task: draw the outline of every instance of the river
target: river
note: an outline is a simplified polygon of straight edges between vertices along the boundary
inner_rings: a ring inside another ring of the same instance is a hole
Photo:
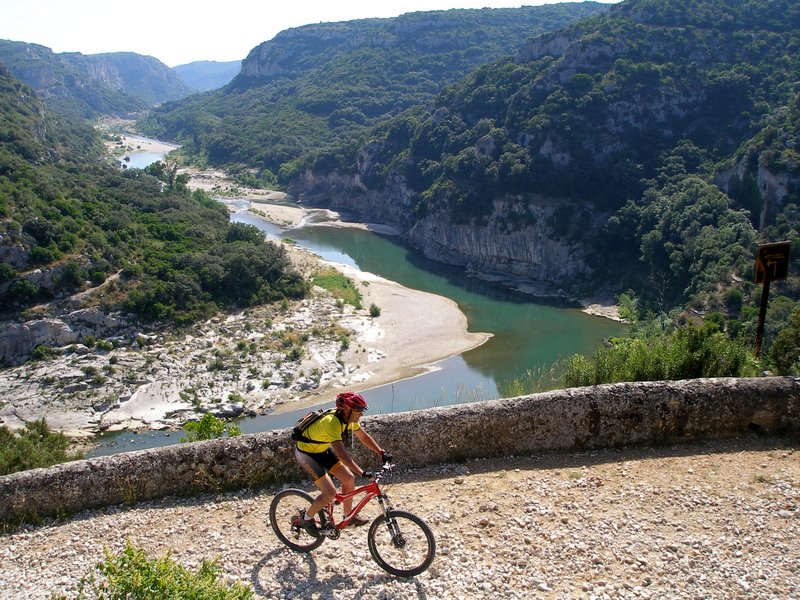
[[[373,273],[406,286],[447,297],[455,301],[466,315],[470,331],[493,333],[493,337],[482,346],[440,362],[432,372],[368,390],[365,394],[370,405],[370,413],[388,413],[491,399],[502,396],[509,383],[516,380],[540,390],[552,388],[547,372],[558,360],[572,354],[592,354],[605,339],[622,334],[625,326],[611,320],[585,314],[579,308],[533,298],[465,275],[462,270],[445,266],[426,259],[394,238],[355,228],[330,227],[318,222],[287,230],[246,213],[249,202],[225,200],[236,209],[230,220],[251,224],[264,231],[269,239],[288,238],[326,259]],[[104,437],[100,447],[90,454],[97,455],[176,443],[185,431],[130,434],[125,433]],[[245,434],[290,426],[307,409],[275,415],[267,415],[239,420],[238,424]]]
[[[327,260],[346,264],[413,288],[447,297],[455,301],[467,317],[470,331],[493,333],[493,337],[484,345],[442,363],[436,373],[421,376],[403,384],[405,397],[420,406],[429,406],[435,403],[450,404],[459,400],[459,394],[467,393],[475,400],[497,397],[504,385],[516,379],[527,378],[529,371],[548,370],[560,358],[573,354],[591,354],[606,338],[623,333],[624,327],[617,322],[585,314],[577,307],[540,300],[465,275],[463,270],[442,265],[426,259],[394,238],[354,228],[329,227],[319,223],[313,223],[286,231],[243,213],[233,213],[232,220],[253,224],[273,238],[286,236]]]

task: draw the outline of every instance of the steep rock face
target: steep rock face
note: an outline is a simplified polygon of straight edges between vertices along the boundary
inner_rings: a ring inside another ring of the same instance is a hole
[[[174,71],[153,57],[141,55],[129,52],[119,52],[93,55],[83,57],[83,62],[89,68],[96,68],[103,76],[108,78],[109,85],[128,94],[142,99],[151,104],[159,103],[182,98],[190,94],[192,90],[186,85]]]
[[[44,98],[56,100],[58,106],[76,108],[87,116],[93,116],[97,113],[124,115],[131,111],[141,111],[149,105],[185,97],[192,92],[176,73],[155,58],[127,52],[87,55],[79,53],[55,53],[49,48],[40,45],[0,40],[0,62],[4,62],[14,76],[32,87]]]
[[[556,202],[544,202],[534,206],[512,200],[495,200],[493,210],[483,224],[453,222],[446,213],[430,215],[416,223],[406,234],[406,240],[430,259],[462,267],[482,278],[502,281],[511,287],[540,296],[555,297],[571,297],[578,291],[572,287],[572,281],[586,279],[590,271],[584,255],[585,251],[580,245],[553,234],[550,226],[563,204]]]
[[[442,209],[414,219],[414,208],[420,198],[406,183],[405,179],[395,171],[389,175],[386,187],[380,190],[370,190],[363,183],[362,176],[369,168],[369,144],[358,160],[359,171],[351,175],[336,173],[323,176],[309,172],[304,174],[296,188],[300,200],[317,206],[324,206],[355,215],[361,220],[389,224],[401,232],[404,241],[432,260],[461,267],[481,278],[499,281],[511,287],[542,297],[573,298],[580,294],[581,283],[592,275],[586,249],[581,243],[581,235],[570,237],[556,234],[552,228],[563,214],[578,215],[586,208],[561,201],[541,198],[535,203],[509,198],[494,200],[492,212],[479,222],[455,222],[448,210]],[[600,220],[586,214],[584,234]]]
[[[414,12],[387,19],[365,19],[342,22],[312,24],[284,31],[253,49],[243,62],[237,86],[245,86],[252,82],[262,83],[280,77],[289,77],[333,62],[352,51],[364,48],[400,50],[414,67],[433,79],[451,80],[479,65],[514,52],[522,41],[541,32],[552,30],[585,17],[605,12],[608,7],[596,2],[583,2],[568,6],[525,6],[513,9],[456,9],[445,11]]]
[[[789,172],[772,173],[760,160],[754,168],[746,157],[736,163],[733,167],[720,173],[715,179],[715,184],[728,194],[742,181],[750,178],[755,181],[762,201],[758,224],[759,231],[763,229],[774,222],[776,215],[782,211],[786,204],[800,188],[800,177]]]
[[[37,346],[61,347],[78,342],[90,335],[96,336],[123,335],[127,324],[117,315],[110,315],[97,308],[86,308],[73,311],[56,318],[37,319],[19,323],[12,323],[0,328],[0,364],[18,364],[24,362],[32,353]]]
[[[277,35],[273,40],[265,42],[254,48],[242,63],[240,76],[257,80],[271,79],[306,70],[310,66],[306,63],[322,51],[333,53],[343,47],[357,47],[365,42],[365,38],[355,29],[337,27],[332,23],[286,30]]]
[[[78,341],[78,335],[69,326],[59,319],[42,319],[23,323],[17,323],[8,325],[0,329],[0,364],[12,364],[18,361],[23,357],[29,356],[38,345],[52,346],[62,346]]]

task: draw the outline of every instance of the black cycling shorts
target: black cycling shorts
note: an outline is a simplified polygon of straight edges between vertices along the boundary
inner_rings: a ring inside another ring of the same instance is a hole
[[[334,468],[340,461],[330,447],[325,452],[313,453],[304,452],[295,445],[295,456],[298,462],[303,468],[312,478],[314,482],[318,481]]]

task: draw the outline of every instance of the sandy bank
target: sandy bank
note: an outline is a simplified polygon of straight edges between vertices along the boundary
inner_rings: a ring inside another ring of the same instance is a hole
[[[106,141],[105,144],[110,154],[119,157],[132,155],[140,153],[168,153],[180,147],[178,145],[151,139],[128,133],[120,133],[118,141]]]
[[[358,341],[368,346],[369,351],[347,355],[347,360],[358,365],[365,387],[374,387],[426,372],[438,361],[459,354],[483,344],[492,334],[469,332],[467,319],[454,301],[444,297],[406,287],[376,275],[347,266],[317,259],[309,263],[309,252],[287,245],[296,260],[304,261],[301,270],[308,274],[322,266],[335,268],[355,282],[363,298],[363,306],[368,307],[373,304],[380,308],[380,317],[374,318],[359,314],[343,319],[341,324],[356,333]],[[247,213],[288,227],[300,225],[311,212],[301,207],[261,203],[253,203]],[[327,213],[324,226],[355,227],[392,233],[391,228],[373,224],[355,224],[342,221],[334,211],[313,211]]]
[[[482,344],[492,336],[487,333],[472,333],[467,330],[467,319],[454,301],[444,297],[408,288],[378,276],[341,265],[333,266],[355,282],[362,294],[364,306],[377,305],[381,312],[379,317],[366,319],[359,317],[344,320],[343,325],[356,331],[359,339],[370,347],[365,357],[360,359],[362,371],[369,376],[364,382],[369,387],[373,387],[426,372],[438,361],[464,352]]]

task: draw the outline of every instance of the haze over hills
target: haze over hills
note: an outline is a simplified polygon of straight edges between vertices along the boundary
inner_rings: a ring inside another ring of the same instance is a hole
[[[241,61],[220,62],[216,61],[197,61],[190,63],[176,66],[172,68],[186,84],[194,90],[202,92],[220,88],[228,84],[239,72],[241,68]]]
[[[179,66],[171,69],[153,57],[127,52],[86,55],[79,53],[55,53],[49,48],[38,44],[0,40],[0,62],[6,65],[14,76],[31,86],[54,109],[88,118],[103,115],[126,117],[140,115],[152,106],[186,97],[194,93],[219,88],[230,82],[240,70],[241,61],[225,62],[201,61]]]
[[[0,40],[0,61],[8,67],[13,75],[33,88],[50,105],[57,110],[89,118],[99,115],[128,116],[140,113],[155,104],[188,96],[192,91],[176,74],[157,59],[128,52],[88,55],[77,53],[54,53],[51,49],[37,44]]]

